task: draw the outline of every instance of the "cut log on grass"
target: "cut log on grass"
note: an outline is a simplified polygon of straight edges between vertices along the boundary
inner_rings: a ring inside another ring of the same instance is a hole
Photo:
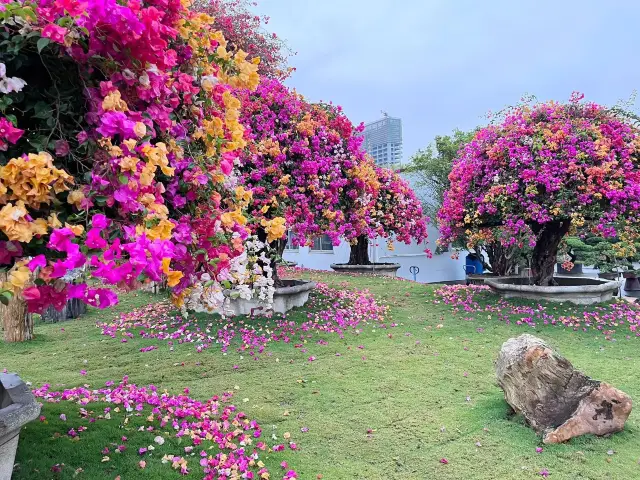
[[[53,323],[70,319],[74,319],[87,312],[87,305],[79,299],[69,299],[61,310],[57,310],[52,306],[49,307],[42,313],[41,318],[43,322],[49,322]]]
[[[498,383],[504,392],[506,401],[517,413],[521,413],[532,428],[542,435],[544,443],[561,443],[577,436],[586,434],[603,435],[621,431],[632,409],[632,399],[625,393],[608,384],[590,378],[574,368],[571,363],[545,344],[543,340],[529,334],[510,339],[503,344],[496,364],[496,372]]]
[[[21,296],[13,296],[7,305],[0,304],[0,319],[4,332],[3,337],[6,342],[19,342],[31,340],[33,337],[33,315],[27,312],[27,307],[25,302]],[[6,272],[0,272],[0,285],[4,282],[8,280],[8,276]]]

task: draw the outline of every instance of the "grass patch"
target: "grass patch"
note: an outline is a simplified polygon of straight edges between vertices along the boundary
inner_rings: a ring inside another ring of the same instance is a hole
[[[369,289],[380,302],[388,303],[395,327],[384,329],[372,324],[343,335],[311,332],[290,342],[270,342],[264,352],[256,356],[237,351],[241,344],[236,337],[225,355],[216,343],[198,353],[191,343],[174,343],[172,351],[165,341],[133,337],[125,343],[101,334],[95,323],[160,299],[142,292],[123,296],[120,306],[108,311],[93,311],[77,321],[37,326],[35,341],[18,345],[0,344],[0,365],[38,386],[50,382],[53,390],[86,384],[98,389],[108,380],[119,380],[126,374],[135,385],[153,384],[177,394],[188,387],[192,397],[204,400],[228,390],[236,392],[232,402],[261,424],[265,443],[282,443],[283,434],[288,431],[300,450],[266,454],[263,458],[274,479],[283,477],[280,462],[285,461],[304,479],[409,479],[508,479],[541,478],[537,473],[546,468],[554,479],[583,479],[640,478],[640,422],[633,412],[624,431],[608,438],[582,437],[566,444],[545,446],[541,454],[535,452],[542,441],[517,418],[509,418],[501,390],[495,384],[493,362],[504,340],[528,331],[546,340],[587,374],[615,385],[635,398],[640,398],[639,357],[640,340],[621,331],[610,340],[594,327],[585,331],[535,322],[535,326],[499,320],[496,314],[453,312],[451,305],[434,304],[434,286],[381,278],[305,273],[339,288]],[[138,469],[137,442],[149,444],[130,432],[128,449],[102,464],[102,448],[118,441],[123,434],[118,424],[92,423],[76,442],[65,434],[72,414],[78,424],[77,405],[45,404],[43,411],[48,423],[32,422],[21,434],[15,479],[46,478],[176,478],[180,474],[160,462],[163,453],[179,453],[178,439],[170,439],[148,460],[145,470]],[[299,324],[308,320],[307,311],[299,309],[288,317]],[[66,464],[58,474],[49,469],[55,464]],[[139,349],[153,345],[159,349],[141,353]],[[195,459],[191,475],[200,478]],[[483,297],[482,305],[491,304],[495,297]],[[208,321],[201,316],[199,326],[207,328]],[[272,322],[264,321],[262,329],[272,328]],[[59,415],[66,412],[68,421],[59,421]]]

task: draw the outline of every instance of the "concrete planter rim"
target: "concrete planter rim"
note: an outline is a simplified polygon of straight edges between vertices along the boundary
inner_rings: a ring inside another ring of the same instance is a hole
[[[296,284],[289,286],[285,286],[276,288],[274,295],[291,295],[307,291],[312,290],[317,286],[316,282],[312,281],[300,280],[294,280]]]
[[[387,270],[398,269],[402,266],[397,263],[371,263],[373,264],[363,265],[339,264],[331,264],[330,267],[335,270],[360,270],[364,269],[377,270]]]
[[[35,398],[30,389],[16,373],[0,373],[0,403],[5,406],[0,409],[0,479],[11,479],[21,428],[27,423],[36,419],[41,412],[41,405]]]
[[[274,297],[280,295],[291,295],[311,290],[317,286],[316,282],[309,280],[284,280],[284,282],[288,282],[295,283],[292,285],[287,285],[280,287],[276,288],[274,293]],[[232,290],[228,289],[223,290],[224,295],[230,298],[230,294],[232,293]]]
[[[531,293],[560,294],[585,293],[605,293],[620,288],[621,282],[615,280],[611,280],[600,278],[593,278],[566,276],[556,275],[555,278],[567,278],[573,280],[584,278],[585,280],[598,282],[598,284],[589,284],[569,286],[549,286],[521,285],[506,283],[500,280],[523,278],[515,276],[491,278],[485,279],[485,283],[497,291],[511,291]]]
[[[293,308],[304,306],[308,300],[311,292],[317,285],[315,281],[299,280],[284,280],[285,285],[276,289],[273,296],[273,304],[267,310],[260,300],[254,297],[250,299],[236,298],[231,298],[229,290],[224,291],[227,296],[222,307],[217,312],[226,315],[253,315],[257,311],[272,311],[280,313],[285,313]]]

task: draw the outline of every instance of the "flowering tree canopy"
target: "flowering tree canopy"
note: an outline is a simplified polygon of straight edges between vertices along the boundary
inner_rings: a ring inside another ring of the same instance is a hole
[[[482,234],[499,225],[504,233],[499,240],[507,246],[524,240],[533,247],[532,272],[537,285],[551,285],[558,246],[563,237],[577,228],[584,228],[606,237],[616,236],[615,222],[623,217],[637,223],[640,206],[640,162],[638,158],[639,132],[623,117],[597,104],[580,102],[582,96],[574,95],[568,104],[552,102],[514,108],[506,114],[503,122],[481,129],[463,149],[451,172],[451,185],[439,214],[442,242],[448,243],[463,235]]]
[[[92,306],[107,307],[118,300],[111,290],[89,286],[85,281],[87,274],[106,284],[135,288],[141,280],[166,278],[181,302],[204,284],[221,289],[220,282],[241,284],[252,275],[243,244],[248,235],[243,214],[247,199],[242,188],[235,189],[234,165],[245,145],[244,128],[239,121],[240,102],[232,95],[235,88],[254,88],[258,83],[257,62],[249,62],[244,51],[227,52],[223,35],[213,28],[210,16],[189,12],[180,0],[116,1],[40,0],[36,2],[6,2],[1,13],[3,48],[0,90],[0,263],[10,268],[2,288],[24,298],[33,312],[52,304],[59,309],[68,298],[79,298]]]
[[[414,239],[417,243],[425,242],[428,236],[427,227],[429,220],[423,213],[422,204],[409,184],[394,170],[383,168],[376,168],[374,193],[363,209],[354,203],[355,208],[348,208],[346,213],[348,222],[353,225],[359,227],[356,231],[356,235],[349,239],[352,243],[349,264],[360,265],[370,264],[368,253],[368,240],[376,237],[387,238],[389,250],[393,248],[393,239],[409,245]],[[427,256],[431,256],[430,250],[426,249]]]
[[[409,184],[396,172],[390,169],[382,168],[377,168],[376,171],[380,187],[373,211],[373,217],[378,235],[384,237],[394,236],[398,241],[408,244],[413,240],[419,243],[424,242],[427,238],[427,223],[429,219],[423,215],[422,205]]]
[[[292,53],[283,40],[278,37],[276,33],[270,33],[265,29],[270,17],[253,14],[250,7],[257,4],[249,0],[199,0],[195,2],[196,7],[214,18],[214,27],[222,32],[231,47],[247,52],[250,59],[260,58],[259,71],[260,75],[270,78],[283,78],[289,75],[292,69],[288,67],[287,62],[288,58]]]
[[[287,228],[294,232],[294,244],[305,244],[318,235],[327,234],[337,243],[340,237],[349,234],[353,228],[345,223],[345,202],[357,202],[367,183],[374,177],[372,164],[365,161],[365,152],[360,148],[361,140],[354,136],[355,129],[339,108],[326,105],[311,105],[277,80],[263,80],[255,92],[246,91],[243,97],[242,120],[246,127],[249,146],[242,160],[242,183],[254,196],[249,210],[255,226],[265,228],[270,242],[282,238]]]

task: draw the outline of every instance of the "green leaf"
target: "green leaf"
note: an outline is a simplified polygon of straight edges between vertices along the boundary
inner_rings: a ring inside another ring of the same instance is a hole
[[[126,185],[129,181],[129,179],[124,175],[120,175],[118,178],[119,182],[124,185]]]
[[[6,307],[9,303],[9,302],[13,296],[13,294],[9,291],[4,291],[0,292],[0,303],[4,304]]]
[[[40,52],[50,43],[50,39],[49,38],[41,37],[37,42],[37,49],[38,53],[42,53]]]

